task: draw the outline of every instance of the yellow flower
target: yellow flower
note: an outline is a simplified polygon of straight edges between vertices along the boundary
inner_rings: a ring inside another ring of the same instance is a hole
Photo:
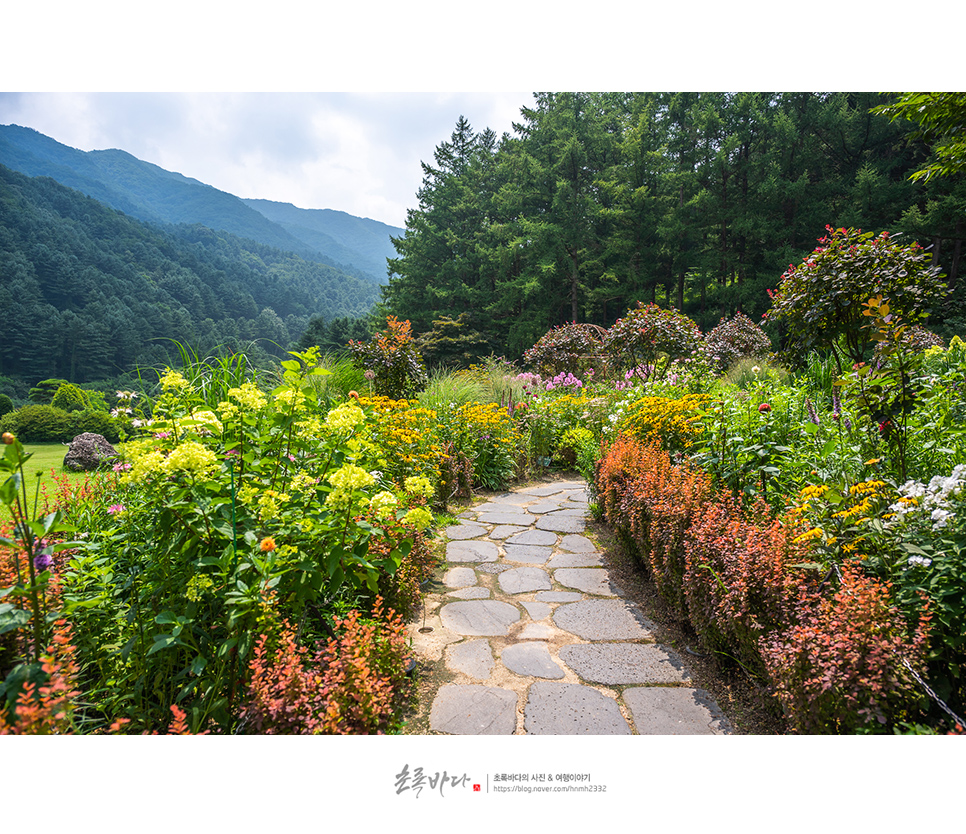
[[[427,498],[431,498],[435,493],[434,489],[428,478],[421,476],[414,476],[405,478],[404,487],[407,493],[414,495],[421,495]]]
[[[178,422],[187,429],[201,436],[220,435],[223,430],[223,426],[213,412],[205,410],[194,412],[187,420]]]
[[[794,544],[819,538],[823,535],[823,530],[817,527],[809,530],[793,539]]]
[[[352,432],[360,425],[365,422],[365,415],[361,408],[351,403],[346,403],[328,411],[325,422],[326,427],[333,431],[347,434]]]
[[[161,377],[159,381],[162,388],[165,392],[172,391],[178,391],[190,388],[189,384],[182,374],[169,368],[165,372]]]
[[[408,511],[403,518],[404,522],[413,526],[419,529],[425,529],[429,527],[433,524],[433,516],[429,511],[422,507],[417,507]]]
[[[828,492],[828,486],[824,485],[808,485],[801,490],[799,494],[801,499],[808,500],[820,497]]]
[[[141,483],[164,471],[165,458],[161,451],[152,448],[150,440],[140,443],[130,443],[126,449],[126,455],[132,467],[125,472],[120,479],[122,484],[132,484]]]
[[[279,410],[294,413],[299,413],[305,410],[305,396],[301,390],[289,388],[281,391],[275,394],[275,399],[279,406]]]
[[[194,441],[185,441],[178,446],[169,454],[162,467],[167,474],[183,473],[199,477],[206,476],[213,473],[219,466],[216,455],[208,448]]]
[[[334,488],[326,498],[326,504],[338,509],[348,508],[351,504],[353,490],[370,486],[376,481],[369,472],[353,464],[346,464],[330,476],[328,480]]]
[[[269,489],[263,492],[258,499],[259,517],[260,521],[265,522],[278,517],[282,505],[290,500],[290,495],[286,493],[282,493]]]
[[[267,399],[253,382],[247,381],[238,387],[229,389],[228,396],[244,408],[250,411],[257,411],[267,405]]]
[[[185,591],[185,595],[188,600],[197,602],[210,590],[213,588],[214,584],[211,578],[207,576],[198,574],[192,577],[187,584]]]
[[[398,505],[398,501],[392,493],[387,491],[382,491],[374,496],[371,500],[370,507],[376,518],[385,519],[391,516],[394,512]]]

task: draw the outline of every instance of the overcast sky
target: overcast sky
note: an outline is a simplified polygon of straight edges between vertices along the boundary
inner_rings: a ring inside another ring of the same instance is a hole
[[[36,129],[62,143],[83,150],[119,148],[140,158],[241,197],[289,202],[303,208],[330,208],[404,227],[407,207],[413,207],[422,176],[420,161],[431,162],[435,147],[450,137],[460,114],[466,117],[477,131],[490,127],[499,135],[512,130],[512,122],[520,120],[520,107],[533,103],[532,93],[510,93],[44,93],[0,93],[0,124],[16,124]]]

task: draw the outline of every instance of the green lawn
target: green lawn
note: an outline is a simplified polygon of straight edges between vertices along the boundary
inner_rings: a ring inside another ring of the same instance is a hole
[[[25,465],[24,472],[28,479],[28,483],[32,483],[34,474],[39,471],[42,475],[42,482],[51,480],[51,469],[57,476],[66,474],[71,480],[82,482],[87,478],[86,473],[73,473],[63,468],[63,460],[68,450],[68,445],[57,443],[49,444],[24,444],[25,452],[32,455]]]
[[[24,474],[31,503],[37,488],[36,473],[40,472],[40,487],[52,495],[57,487],[52,476],[65,477],[72,483],[83,484],[89,474],[82,472],[76,473],[63,469],[63,460],[68,448],[67,444],[52,443],[48,444],[24,444],[25,453],[32,455],[24,466]],[[0,505],[0,517],[10,518],[6,506]]]

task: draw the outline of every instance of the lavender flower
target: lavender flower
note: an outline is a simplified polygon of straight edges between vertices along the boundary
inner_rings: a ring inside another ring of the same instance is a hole
[[[813,405],[809,399],[805,401],[806,408],[808,412],[810,421],[816,425],[820,425],[820,420],[818,415]]]

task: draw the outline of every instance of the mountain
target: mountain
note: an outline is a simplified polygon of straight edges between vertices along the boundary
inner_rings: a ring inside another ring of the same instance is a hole
[[[140,366],[177,362],[172,339],[186,344],[202,356],[222,346],[256,355],[281,353],[302,334],[312,317],[363,317],[379,297],[379,285],[285,251],[198,224],[158,225],[137,219],[47,177],[30,177],[0,165],[0,354],[0,390],[56,376],[80,383],[111,378]]]
[[[386,276],[386,259],[398,255],[389,237],[400,237],[406,230],[373,220],[330,209],[302,209],[291,204],[258,199],[243,199],[244,203],[262,214],[307,246],[325,254],[341,264],[350,264],[379,277],[384,283]]]
[[[0,164],[31,177],[46,176],[79,191],[133,217],[153,223],[199,224],[256,241],[379,283],[386,282],[386,258],[396,255],[388,237],[401,235],[405,230],[332,210],[309,210],[263,200],[245,200],[206,184],[139,159],[122,150],[81,151],[62,144],[30,128],[10,125],[0,126]]]

